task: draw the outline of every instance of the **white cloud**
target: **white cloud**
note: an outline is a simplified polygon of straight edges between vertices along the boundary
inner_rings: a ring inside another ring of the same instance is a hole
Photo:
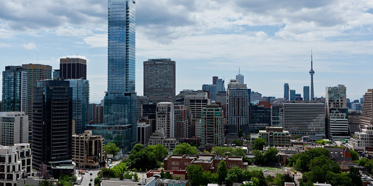
[[[92,35],[92,31],[89,30],[84,28],[75,28],[71,26],[66,26],[64,27],[59,27],[56,32],[58,36],[73,36],[78,37],[76,36],[84,37],[82,36]]]
[[[29,50],[33,50],[37,48],[36,44],[32,43],[27,43],[23,44],[24,49]]]
[[[84,38],[84,42],[88,45],[90,45],[92,47],[107,47],[107,34],[93,34],[95,35]]]

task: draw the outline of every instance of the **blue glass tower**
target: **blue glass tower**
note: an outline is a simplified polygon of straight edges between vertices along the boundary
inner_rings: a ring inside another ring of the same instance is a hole
[[[97,133],[102,135],[105,139],[105,143],[109,142],[113,142],[122,149],[124,153],[128,152],[136,142],[136,128],[137,124],[136,111],[135,73],[135,29],[136,25],[135,18],[135,0],[109,0],[108,3],[108,90],[104,99],[104,125],[96,126]]]

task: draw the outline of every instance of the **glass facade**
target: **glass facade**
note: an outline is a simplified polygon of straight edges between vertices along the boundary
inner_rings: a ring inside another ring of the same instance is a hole
[[[27,76],[27,72],[22,69],[22,67],[18,66],[6,66],[5,71],[3,71],[2,88],[2,111],[4,112],[15,111],[26,111],[26,98]]]
[[[84,133],[86,126],[89,122],[88,116],[89,104],[89,82],[88,80],[80,79],[69,79],[70,85],[72,89],[73,109],[73,120],[75,124],[75,134],[80,134]]]

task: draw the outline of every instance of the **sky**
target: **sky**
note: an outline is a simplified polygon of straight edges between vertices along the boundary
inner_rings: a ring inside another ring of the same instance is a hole
[[[310,86],[310,59],[312,49],[315,73],[314,77],[315,93],[317,97],[325,96],[325,87],[341,84],[347,86],[347,96],[353,100],[361,98],[367,89],[373,88],[373,1],[369,0],[354,1],[350,0],[290,0],[284,1],[269,0],[136,0],[136,90],[139,95],[143,95],[143,61],[155,58],[170,58],[176,62],[176,93],[184,89],[201,89],[203,84],[212,84],[212,76],[219,76],[227,83],[237,75],[240,68],[248,87],[267,96],[283,97],[283,83],[289,83],[290,87],[303,95],[303,86]],[[84,56],[88,62],[88,78],[90,82],[90,100],[97,103],[103,98],[107,87],[107,0],[37,0],[0,0],[0,68],[2,72],[7,65],[16,65],[35,63],[51,65],[55,69],[59,68],[59,58],[69,56]]]

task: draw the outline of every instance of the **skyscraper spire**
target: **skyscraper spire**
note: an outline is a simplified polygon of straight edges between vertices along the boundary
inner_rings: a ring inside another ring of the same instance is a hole
[[[311,76],[311,100],[314,100],[314,89],[313,76],[315,73],[315,71],[313,69],[313,60],[312,49],[311,52],[311,70],[309,72]]]

